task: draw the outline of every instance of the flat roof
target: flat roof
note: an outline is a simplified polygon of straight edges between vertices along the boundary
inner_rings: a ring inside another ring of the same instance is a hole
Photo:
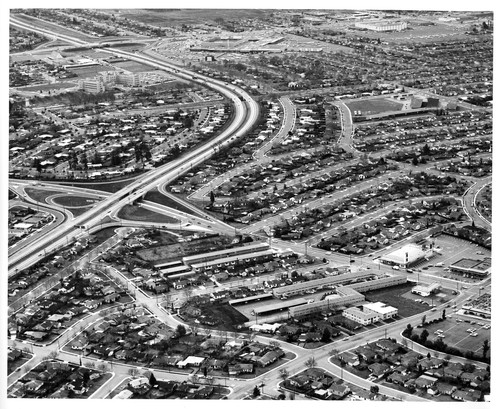
[[[486,271],[491,267],[491,263],[490,259],[478,260],[463,258],[450,265],[450,267],[463,269],[468,270],[473,270]]]
[[[234,253],[238,253],[245,252],[243,253],[252,252],[260,249],[269,248],[268,243],[257,243],[249,245],[233,248],[194,255],[190,256],[183,257],[182,260],[185,263],[191,263],[201,259],[210,258],[218,258],[222,256],[227,255]]]
[[[254,310],[255,315],[257,315],[268,312],[272,312],[272,311],[284,309],[300,305],[307,304],[307,300],[303,298],[299,298],[297,299],[284,301],[279,303],[272,304],[254,308],[253,312]]]
[[[301,291],[313,288],[318,288],[327,285],[335,284],[340,283],[358,278],[363,278],[376,275],[374,273],[365,271],[350,273],[341,274],[336,276],[330,276],[323,278],[295,284],[277,288],[273,290],[274,295],[277,296],[288,293],[297,291]]]
[[[219,258],[214,260],[207,261],[194,264],[191,265],[193,269],[211,266],[219,264],[231,262],[245,259],[253,257],[257,257],[269,255],[274,255],[274,250],[269,249],[262,251],[258,252],[246,253],[223,258]]]
[[[382,314],[390,312],[398,312],[397,308],[388,305],[382,302],[376,302],[374,303],[366,304],[362,307]]]

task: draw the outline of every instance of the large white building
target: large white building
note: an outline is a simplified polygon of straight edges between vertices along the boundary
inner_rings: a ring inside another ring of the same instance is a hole
[[[394,31],[401,31],[407,29],[408,24],[404,21],[400,22],[394,22],[373,20],[357,22],[355,24],[356,29],[357,28],[365,29],[379,32]]]
[[[422,260],[431,258],[433,254],[431,250],[424,251],[421,246],[414,244],[408,244],[380,258],[380,261],[385,264],[393,265],[398,266],[403,268],[407,268],[418,262]]]
[[[375,312],[366,310],[356,307],[352,307],[347,309],[342,312],[342,316],[363,325],[368,325],[373,323],[379,321],[379,316]]]
[[[363,305],[363,311],[373,312],[378,315],[380,320],[385,320],[394,317],[398,315],[398,309],[394,307],[388,305],[382,302],[377,302]]]

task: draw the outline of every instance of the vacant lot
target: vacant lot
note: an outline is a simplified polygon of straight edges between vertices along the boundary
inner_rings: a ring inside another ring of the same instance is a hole
[[[364,115],[370,115],[393,111],[398,111],[402,109],[402,104],[389,99],[383,98],[378,99],[371,99],[355,101],[350,102],[346,104],[351,111],[352,112],[356,111],[360,111]]]

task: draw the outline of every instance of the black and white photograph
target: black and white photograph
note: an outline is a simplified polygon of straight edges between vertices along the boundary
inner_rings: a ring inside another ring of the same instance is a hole
[[[206,3],[160,2],[89,2],[49,4],[11,3],[3,7],[4,115],[2,119],[4,216],[2,294],[4,403],[6,408],[52,407],[62,400],[98,400],[99,407],[124,404],[105,400],[158,400],[153,405],[216,405],[216,400],[265,401],[247,405],[326,405],[329,400],[369,405],[443,403],[492,403],[492,356],[498,354],[492,342],[492,260],[494,9],[488,2],[363,4],[347,2]]]

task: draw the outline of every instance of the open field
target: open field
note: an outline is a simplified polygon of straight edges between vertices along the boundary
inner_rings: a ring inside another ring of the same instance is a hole
[[[28,196],[37,201],[42,203],[46,203],[46,199],[50,196],[57,194],[65,193],[61,191],[49,190],[44,190],[38,189],[26,188],[25,191],[26,192]]]
[[[18,88],[23,91],[30,91],[34,92],[42,90],[43,91],[53,90],[57,90],[69,88],[73,88],[78,85],[77,84],[72,82],[56,82],[58,83],[44,84],[31,86],[23,87]]]
[[[351,111],[352,112],[357,111],[361,111],[362,114],[377,114],[392,111],[397,111],[402,109],[403,104],[384,98],[376,99],[370,99],[355,101],[350,102],[346,104]]]

